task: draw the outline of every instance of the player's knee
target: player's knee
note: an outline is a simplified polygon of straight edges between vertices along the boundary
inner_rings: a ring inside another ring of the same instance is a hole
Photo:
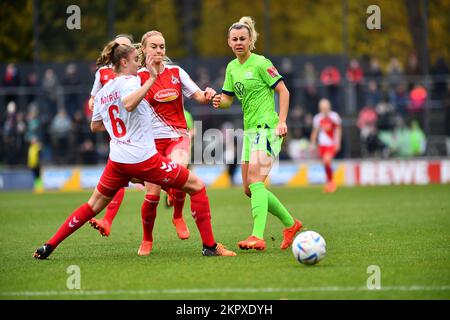
[[[182,191],[183,191],[189,194],[195,193],[199,191],[205,187],[205,185],[202,179],[190,172],[189,175],[188,179],[184,186],[183,185]]]

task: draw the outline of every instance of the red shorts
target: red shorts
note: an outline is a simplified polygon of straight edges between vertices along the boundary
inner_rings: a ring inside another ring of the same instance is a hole
[[[169,159],[157,153],[155,155],[143,162],[134,164],[125,164],[112,161],[109,159],[98,184],[97,188],[104,196],[113,197],[120,188],[127,186],[131,178],[136,178],[167,188],[181,189],[188,179],[189,174],[189,170],[173,162]]]
[[[326,154],[331,154],[331,157],[335,158],[334,157],[336,153],[335,146],[320,146],[319,144],[319,154],[321,158],[324,158]]]
[[[170,154],[175,150],[180,150],[185,151],[189,156],[190,152],[190,140],[189,136],[185,135],[175,138],[161,138],[155,139],[155,143],[157,151],[162,155],[166,157],[170,158]]]

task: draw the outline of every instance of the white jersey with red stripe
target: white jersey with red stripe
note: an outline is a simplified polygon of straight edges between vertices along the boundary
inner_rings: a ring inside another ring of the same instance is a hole
[[[341,119],[339,115],[334,111],[330,111],[327,115],[320,113],[316,114],[313,119],[313,127],[319,129],[318,140],[318,146],[333,146],[336,144],[335,140],[335,136],[336,128],[341,125]]]
[[[150,105],[152,113],[154,114],[153,121],[153,132],[155,139],[164,138],[172,138],[181,136],[180,132],[187,128],[184,112],[184,108],[183,95],[189,98],[200,89],[184,70],[180,66],[165,65],[163,71],[159,73],[155,82],[147,93],[145,98]],[[145,67],[138,70],[138,75],[141,79],[142,85],[149,77],[149,71]]]
[[[148,103],[143,99],[133,112],[128,112],[125,108],[122,101],[125,97],[137,89],[141,86],[140,78],[136,76],[120,76],[108,82],[95,96],[94,109],[92,120],[97,121],[102,120],[110,136],[110,159],[116,162],[130,164],[139,163],[148,159],[152,156],[157,153],[152,132],[152,115]]]
[[[106,83],[111,80],[115,78],[115,73],[111,65],[100,67],[100,68],[96,70],[94,83],[91,92],[91,96],[95,96]]]

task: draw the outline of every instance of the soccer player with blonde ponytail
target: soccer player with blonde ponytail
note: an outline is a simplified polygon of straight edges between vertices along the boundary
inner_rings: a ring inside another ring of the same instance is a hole
[[[267,178],[274,160],[280,152],[283,138],[287,133],[286,121],[289,105],[289,92],[284,83],[282,77],[269,59],[257,54],[253,53],[258,35],[255,29],[255,23],[251,17],[242,17],[239,21],[230,26],[228,33],[228,44],[237,57],[227,65],[222,94],[213,97],[213,107],[218,108],[229,108],[232,104],[235,95],[241,103],[244,119],[244,141],[242,155],[242,177],[246,196],[251,197],[251,204],[254,223],[252,234],[245,240],[239,242],[238,246],[242,249],[250,249],[263,250],[267,247],[264,238],[264,232],[268,211],[276,216],[284,225],[283,238],[280,248],[287,249],[291,244],[296,234],[302,227],[301,222],[292,216],[274,194],[267,190],[264,182]],[[274,92],[278,92],[280,111],[279,115],[275,110],[275,103]]]

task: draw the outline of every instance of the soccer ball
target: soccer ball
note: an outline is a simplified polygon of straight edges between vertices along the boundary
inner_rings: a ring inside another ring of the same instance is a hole
[[[321,235],[316,232],[312,231],[304,231],[297,235],[293,242],[292,247],[292,251],[295,257],[299,262],[303,264],[312,265],[317,263],[322,260],[325,256],[326,250],[326,243],[324,239]]]

